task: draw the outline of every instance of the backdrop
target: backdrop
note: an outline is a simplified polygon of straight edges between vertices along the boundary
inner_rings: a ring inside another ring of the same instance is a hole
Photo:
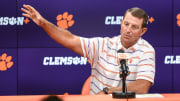
[[[65,28],[72,32],[73,34],[84,37],[106,37],[104,36],[112,37],[120,34],[120,25],[124,14],[127,9],[133,7],[139,7],[145,10],[149,14],[148,28],[148,32],[142,37],[154,46],[156,53],[156,68],[155,83],[151,88],[150,93],[180,93],[180,80],[179,76],[180,72],[180,33],[180,9],[180,0],[145,0],[104,0],[1,0],[0,7],[0,74],[0,95],[23,95],[46,94],[62,94],[66,93],[73,94],[80,94],[83,83],[91,73],[91,69],[87,59],[80,56],[52,40],[44,31],[29,19],[22,16],[22,11],[20,10],[23,4],[27,4],[31,5],[39,11],[42,15],[45,18],[57,26]],[[69,17],[72,16],[72,19],[69,21],[65,18],[61,19],[60,16],[67,13]],[[62,24],[62,21],[66,22],[72,22],[70,25]]]

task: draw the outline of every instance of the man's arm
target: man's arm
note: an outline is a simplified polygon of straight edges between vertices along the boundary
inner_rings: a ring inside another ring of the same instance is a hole
[[[48,34],[49,36],[57,42],[65,47],[66,47],[79,54],[82,56],[83,56],[83,52],[81,46],[80,39],[81,38],[77,36],[72,34],[72,33],[67,30],[65,30],[61,28],[56,26],[48,21],[42,17],[38,11],[31,6],[29,5],[23,5],[23,7],[25,7],[20,9],[24,12],[22,15],[31,19],[39,26],[43,28]]]
[[[133,82],[128,83],[127,86],[127,90],[129,91],[133,91],[137,93],[138,94],[144,94],[148,93],[149,89],[151,85],[151,82],[146,80],[140,79],[137,80]],[[109,88],[108,93],[108,94],[112,94],[112,92],[117,91],[122,91],[122,87],[112,87],[114,88]],[[97,94],[104,94],[104,92],[102,91]]]

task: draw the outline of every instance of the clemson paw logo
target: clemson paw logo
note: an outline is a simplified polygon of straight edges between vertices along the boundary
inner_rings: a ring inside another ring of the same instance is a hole
[[[176,16],[177,20],[177,24],[179,28],[180,26],[180,13]]]
[[[64,29],[69,29],[67,28],[72,27],[75,22],[76,21],[72,20],[73,16],[71,13],[69,16],[68,12],[64,12],[63,14],[59,14],[56,19],[57,19],[57,25],[60,27]]]
[[[7,56],[6,52],[5,54],[4,52],[1,57],[0,55],[0,71],[5,71],[13,66],[14,63],[10,60],[12,60],[12,56]]]

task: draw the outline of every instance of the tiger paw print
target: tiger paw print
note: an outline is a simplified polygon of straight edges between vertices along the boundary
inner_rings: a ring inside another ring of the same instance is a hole
[[[177,18],[177,24],[180,28],[180,13],[179,13],[176,18]]]
[[[5,52],[4,55],[3,53],[1,57],[0,55],[0,71],[5,71],[13,66],[14,63],[10,60],[12,60],[12,56],[7,56],[7,54]]]
[[[73,26],[71,25],[73,25],[75,21],[71,19],[73,18],[73,16],[71,13],[69,16],[68,12],[64,12],[63,15],[59,14],[56,19],[57,19],[57,25],[62,28],[64,29],[68,29],[68,28]]]

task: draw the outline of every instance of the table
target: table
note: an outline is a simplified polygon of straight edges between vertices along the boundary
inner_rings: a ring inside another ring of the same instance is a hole
[[[107,95],[56,95],[64,101],[127,101],[126,99],[115,99],[111,97],[113,96]],[[21,95],[19,96],[0,96],[0,101],[40,101],[45,98],[49,96],[50,95],[24,95],[26,96]],[[128,99],[128,101],[176,101],[180,101],[180,93],[176,93],[178,94],[161,94],[165,97],[163,98],[142,98]]]

